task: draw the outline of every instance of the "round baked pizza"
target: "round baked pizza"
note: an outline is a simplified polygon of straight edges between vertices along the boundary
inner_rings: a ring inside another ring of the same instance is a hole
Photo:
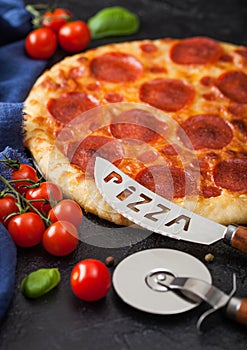
[[[127,220],[111,208],[103,199],[97,189],[94,179],[94,163],[97,155],[109,160],[120,169],[146,187],[159,194],[206,217],[224,224],[234,223],[243,224],[247,222],[247,48],[214,40],[206,37],[194,37],[183,39],[162,39],[137,41],[111,44],[93,49],[65,58],[40,76],[31,90],[25,102],[24,115],[25,145],[31,152],[40,169],[46,178],[58,184],[66,195],[77,201],[85,210],[117,224],[127,225]]]

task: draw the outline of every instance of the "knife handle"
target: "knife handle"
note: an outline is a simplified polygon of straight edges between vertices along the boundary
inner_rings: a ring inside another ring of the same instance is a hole
[[[234,298],[231,298],[226,308],[226,313],[228,317],[246,326],[247,326],[247,298],[239,299],[241,298],[232,297]]]
[[[230,245],[235,248],[245,253],[247,253],[247,227],[232,225],[228,225],[224,237],[225,241]]]

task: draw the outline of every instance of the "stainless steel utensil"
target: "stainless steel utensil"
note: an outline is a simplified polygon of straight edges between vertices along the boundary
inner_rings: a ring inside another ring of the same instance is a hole
[[[209,245],[221,239],[233,247],[243,252],[247,253],[247,227],[232,225],[225,226],[194,213],[160,196],[144,187],[124,173],[111,163],[100,157],[96,158],[94,173],[96,184],[105,201],[109,203],[115,210],[131,221],[149,230],[172,238]]]

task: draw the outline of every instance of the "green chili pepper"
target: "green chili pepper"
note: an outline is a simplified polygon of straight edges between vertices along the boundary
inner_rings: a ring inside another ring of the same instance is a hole
[[[22,280],[21,287],[21,292],[27,297],[35,299],[45,294],[55,287],[57,286],[61,279],[59,270],[56,268],[42,268],[31,273]]]
[[[133,34],[138,30],[139,26],[139,20],[137,16],[128,10],[123,7],[117,6],[113,7],[109,7],[102,10],[88,20],[88,25],[90,29],[92,38],[95,39],[103,38],[111,36],[117,36]]]

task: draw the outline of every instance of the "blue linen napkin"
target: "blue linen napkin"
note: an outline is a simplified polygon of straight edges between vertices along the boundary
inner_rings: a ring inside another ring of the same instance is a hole
[[[9,304],[12,298],[14,290],[15,282],[16,257],[16,247],[11,238],[6,228],[0,223],[0,320],[2,319]],[[8,146],[0,153],[0,160],[4,160],[6,156],[11,159],[15,159],[18,158],[20,162],[27,164],[31,164],[30,160],[24,154],[17,151]],[[4,163],[0,163],[0,174],[7,179],[11,179],[12,170],[5,165]],[[5,185],[0,181],[0,191],[4,189]]]
[[[0,158],[5,154],[10,155],[18,151],[18,157],[23,156],[22,161],[28,162],[22,143],[21,127],[23,102],[29,91],[33,83],[46,67],[48,61],[42,60],[34,60],[26,56],[24,46],[25,35],[32,29],[30,14],[26,11],[22,0],[0,0]],[[6,311],[13,296],[16,264],[16,248],[8,232],[4,226],[0,223],[0,320],[2,319]],[[1,174],[4,170],[0,168]],[[9,146],[13,148],[5,148]]]
[[[0,223],[0,276],[1,280],[0,289],[0,320],[2,319],[8,307],[13,295],[14,289],[15,279],[16,257],[16,248],[6,228]]]
[[[0,102],[20,102],[24,100],[27,94],[37,77],[46,65],[46,61],[42,60],[34,60],[28,57],[25,53],[25,49],[24,45],[26,36],[32,28],[31,19],[31,15],[26,11],[22,0],[0,0]]]
[[[2,33],[0,40],[0,45],[4,45],[13,41],[16,41],[24,37],[31,29],[30,15],[25,9],[23,2],[18,0],[0,0],[0,33]]]
[[[42,60],[35,60],[28,57],[25,52],[24,44],[25,40],[24,39],[0,47],[0,102],[21,102],[24,100],[37,77],[42,71],[46,65],[46,61]],[[1,5],[1,0],[0,1],[0,7]]]

